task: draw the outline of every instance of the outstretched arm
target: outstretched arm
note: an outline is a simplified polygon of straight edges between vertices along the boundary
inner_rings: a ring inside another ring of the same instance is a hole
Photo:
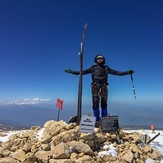
[[[69,68],[70,69],[66,69],[65,72],[68,73],[78,75],[80,74],[80,71],[74,71]],[[82,73],[83,75],[88,74],[92,72],[92,67],[91,67],[87,69],[82,71]]]
[[[108,67],[108,73],[111,74],[120,76],[132,74],[134,73],[134,70],[122,71],[120,71],[114,70]]]
[[[66,73],[75,74],[75,75],[79,75],[81,73],[78,71],[74,71],[69,68],[65,70]]]

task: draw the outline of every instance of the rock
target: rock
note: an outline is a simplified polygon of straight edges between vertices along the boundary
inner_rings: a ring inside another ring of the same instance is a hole
[[[24,132],[20,135],[20,138],[24,139],[22,138],[28,138],[32,139],[36,137],[37,132],[33,130],[28,130]]]
[[[71,153],[70,159],[74,162],[77,161],[75,160],[79,158],[79,155],[76,153]]]
[[[114,134],[111,134],[110,136],[112,140],[116,140],[117,138],[118,137]]]
[[[38,126],[33,126],[32,125],[31,130],[39,131],[41,128]]]
[[[96,133],[95,138],[96,143],[99,145],[104,144],[102,143],[106,142],[107,138],[107,136],[102,133],[100,134],[101,133]]]
[[[51,149],[50,144],[46,143],[48,144],[41,144],[41,149],[43,149],[45,151],[50,151]]]
[[[70,153],[69,146],[68,145],[64,143],[61,143],[59,144],[52,149],[53,158],[54,158],[57,159],[55,158],[60,159],[69,159],[70,157]]]
[[[52,126],[55,125],[53,124],[57,122],[53,120],[51,120],[47,121],[44,125],[43,128],[48,129],[48,128],[51,129],[52,129]],[[49,128],[49,127],[50,127],[51,128]]]
[[[50,158],[49,163],[74,163],[69,159],[51,159]]]
[[[122,152],[121,156],[122,154],[121,159],[127,162],[128,163],[132,163],[134,156],[132,152],[131,151],[131,150],[127,151],[128,152],[125,151],[124,155]]]
[[[47,121],[44,125],[45,130],[49,130],[50,134],[52,130],[56,129],[58,130],[54,132],[58,133],[59,128],[60,130],[67,127],[67,124],[63,121],[61,121],[57,122],[59,121],[49,120],[51,121]]]
[[[130,148],[133,153],[143,154],[142,153],[142,152],[140,148],[141,147],[135,144],[130,144]]]
[[[145,154],[150,153],[154,152],[153,151],[152,147],[148,146],[145,146],[143,149],[143,151]]]
[[[82,142],[74,141],[70,141],[72,142],[67,142],[67,143],[71,148],[72,146],[72,150],[78,152],[78,153],[82,153],[86,154],[91,155],[93,156],[94,154],[91,148],[89,148],[91,147],[86,144]]]
[[[1,133],[0,131],[0,137],[4,137],[8,135],[5,133]]]
[[[10,157],[5,157],[7,158],[3,158],[1,159],[0,157],[0,163],[21,163],[19,161],[15,159]]]
[[[85,156],[81,157],[74,162],[79,163],[94,163],[95,162],[93,158],[92,157],[88,155],[83,155]]]
[[[90,140],[93,140],[94,139],[94,135],[89,133],[81,133],[80,135],[80,139],[83,139],[84,141],[88,140],[86,141]]]
[[[26,152],[30,152],[31,150],[31,143],[27,143],[23,146],[23,150]]]
[[[25,152],[21,149],[17,150],[17,151],[13,153],[12,157],[20,161],[23,161],[25,158]]]
[[[20,135],[21,134],[14,134],[10,136],[9,139],[9,140],[13,140],[17,139]]]
[[[29,152],[29,153],[25,155],[25,159],[21,162],[24,163],[35,163],[33,162],[37,161],[37,159],[34,154],[34,153]]]
[[[76,129],[72,129],[67,131],[66,131],[59,134],[53,137],[52,139],[54,146],[55,146],[62,142],[66,143],[66,142],[70,141],[75,140],[77,134],[77,130]]]
[[[8,157],[11,153],[11,151],[7,149],[3,150],[0,152],[0,155],[2,155],[2,157]]]
[[[139,141],[140,139],[141,141],[142,134],[138,133],[139,132],[135,132],[130,136],[130,140],[134,141],[132,142],[134,143]]]
[[[122,163],[144,163],[148,159],[154,160],[154,163],[159,163],[163,158],[160,152],[155,149],[149,145],[143,146],[141,145],[142,141],[142,135],[136,132],[132,133],[126,133],[122,130],[119,131],[119,136],[113,133],[103,133],[100,128],[95,128],[94,133],[92,134],[78,133],[79,126],[74,123],[69,124],[69,125],[62,121],[57,122],[52,120],[45,123],[44,128],[41,129],[37,126],[32,126],[30,130],[23,131],[22,133],[17,133],[11,136],[7,142],[0,142],[0,163],[50,163]],[[113,156],[109,154],[110,150],[110,146],[111,144],[116,152],[117,153]],[[107,148],[101,148],[105,146]],[[104,154],[100,154],[101,151]]]
[[[159,151],[156,150],[154,151],[153,152],[149,154],[150,158],[157,160],[159,160],[163,159],[163,157]]]
[[[27,158],[20,163],[37,163],[37,161],[36,157],[32,156],[34,157],[31,157]]]
[[[72,130],[70,129],[76,128],[78,131],[79,127],[80,126],[76,126],[76,123],[71,123],[68,125],[66,125],[65,129],[68,130]]]
[[[31,152],[33,153],[37,153],[35,152],[39,151],[39,147],[41,147],[35,144],[34,143],[31,147]]]
[[[10,150],[11,148],[11,144],[9,140],[8,142],[6,142],[2,143],[1,147],[4,149],[6,149]]]
[[[110,156],[111,155],[104,155],[102,158],[103,162],[109,162]]]
[[[44,143],[49,143],[51,141],[52,137],[56,136],[57,135],[61,132],[61,130],[65,129],[67,126],[67,124],[65,122],[61,121],[57,122],[52,120],[47,122],[46,122],[44,126],[45,129],[44,129],[41,142]]]
[[[131,147],[130,146],[130,143],[128,142],[124,142],[124,146],[127,148]]]
[[[35,153],[35,157],[44,162],[46,162],[50,159],[52,155],[51,151],[39,151]]]

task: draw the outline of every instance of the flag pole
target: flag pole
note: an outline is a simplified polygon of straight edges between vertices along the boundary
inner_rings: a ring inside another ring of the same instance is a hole
[[[58,112],[57,121],[59,121],[60,114],[60,110],[62,110],[63,104],[63,100],[58,98],[57,97],[57,101],[56,108],[58,108]]]
[[[58,109],[58,112],[57,121],[59,121],[60,113],[60,109]]]

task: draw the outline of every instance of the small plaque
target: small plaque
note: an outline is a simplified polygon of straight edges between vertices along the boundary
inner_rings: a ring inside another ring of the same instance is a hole
[[[119,130],[119,127],[118,116],[108,116],[104,117],[101,117],[101,130],[104,132],[115,132]]]
[[[94,131],[96,119],[94,116],[86,115],[82,115],[80,124],[79,128],[79,132],[82,133],[93,133]]]

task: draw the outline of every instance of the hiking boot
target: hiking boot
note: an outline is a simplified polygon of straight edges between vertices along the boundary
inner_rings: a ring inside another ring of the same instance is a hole
[[[96,121],[95,126],[97,128],[99,128],[101,124],[100,121]]]

